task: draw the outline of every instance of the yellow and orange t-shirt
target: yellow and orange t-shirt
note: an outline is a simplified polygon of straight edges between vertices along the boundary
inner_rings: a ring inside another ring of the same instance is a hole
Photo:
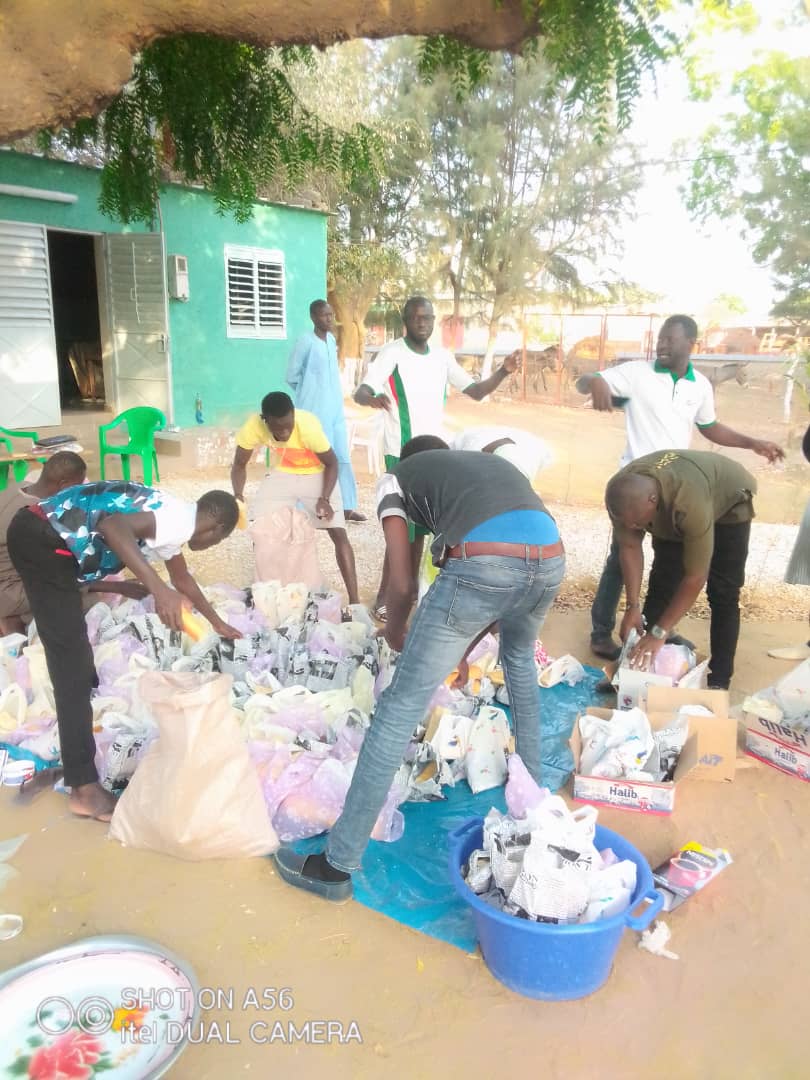
[[[265,445],[270,449],[270,466],[282,472],[304,475],[315,474],[323,470],[324,466],[318,456],[331,448],[329,441],[318,418],[313,414],[304,410],[296,409],[294,430],[287,442],[279,442],[274,439],[269,429],[259,414],[252,415],[236,433],[236,443],[241,449],[252,450]]]

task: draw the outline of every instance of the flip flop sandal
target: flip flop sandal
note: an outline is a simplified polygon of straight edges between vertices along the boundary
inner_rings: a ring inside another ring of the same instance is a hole
[[[767,655],[772,658],[788,661],[801,661],[810,658],[810,648],[806,645],[797,645],[778,648],[768,650]]]
[[[363,523],[367,522],[366,516],[355,511],[344,512],[344,520],[355,523]]]

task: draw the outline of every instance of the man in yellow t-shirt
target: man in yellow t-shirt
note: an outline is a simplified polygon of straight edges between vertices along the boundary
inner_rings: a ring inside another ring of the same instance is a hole
[[[243,504],[247,465],[256,449],[265,445],[269,450],[271,469],[258,491],[253,510],[256,519],[280,508],[302,506],[316,528],[326,529],[335,547],[336,559],[351,603],[359,603],[354,553],[346,532],[340,489],[336,484],[338,473],[338,460],[317,417],[312,413],[295,409],[291,398],[284,392],[272,392],[263,397],[260,414],[253,414],[237,432],[235,453],[231,471],[233,493]]]

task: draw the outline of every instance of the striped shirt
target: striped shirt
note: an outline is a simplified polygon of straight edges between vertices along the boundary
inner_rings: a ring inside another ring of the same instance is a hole
[[[448,384],[462,391],[473,384],[471,376],[457,361],[450,351],[442,347],[432,348],[425,354],[414,352],[407,344],[405,338],[400,338],[383,346],[370,366],[362,382],[377,394],[386,393],[393,401],[393,408],[385,413],[384,440],[384,454],[399,457],[402,445],[415,436],[429,434],[441,436],[443,432],[444,410]]]

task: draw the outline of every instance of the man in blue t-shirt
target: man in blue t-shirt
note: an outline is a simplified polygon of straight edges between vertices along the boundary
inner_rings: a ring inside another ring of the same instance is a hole
[[[335,901],[351,896],[351,874],[360,868],[363,853],[414,730],[424,718],[435,689],[491,626],[498,623],[503,669],[515,728],[516,748],[533,778],[540,780],[539,692],[533,651],[538,631],[559,589],[565,570],[564,550],[557,527],[524,474],[507,461],[491,453],[450,451],[442,440],[428,434],[411,440],[403,447],[399,463],[377,484],[378,509],[389,559],[388,608],[385,637],[392,649],[402,650],[390,685],[379,698],[371,727],[366,734],[342,814],[331,831],[324,853],[304,857],[285,847],[275,855],[280,875],[289,883]],[[408,532],[411,522],[433,534],[432,554],[441,571],[423,600],[406,634],[406,623],[416,594]]]
[[[94,761],[96,750],[92,727],[91,692],[97,682],[92,651],[87,635],[80,586],[128,567],[153,596],[157,613],[171,630],[181,631],[184,608],[190,601],[222,637],[236,638],[242,635],[219,618],[190,573],[180,549],[185,542],[191,550],[204,550],[222,541],[232,532],[240,517],[235,497],[223,491],[209,491],[195,503],[186,503],[163,492],[130,482],[102,482],[68,488],[40,503],[19,509],[8,528],[8,554],[23,584],[44,650],[54,692],[65,786],[71,787],[70,808],[77,815],[109,822],[116,799],[99,784]],[[149,564],[150,558],[164,561],[174,588],[166,584]]]

